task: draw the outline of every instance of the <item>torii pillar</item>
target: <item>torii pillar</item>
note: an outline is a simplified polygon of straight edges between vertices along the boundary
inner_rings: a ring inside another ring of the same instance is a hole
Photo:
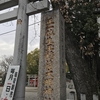
[[[26,60],[27,48],[28,32],[28,15],[26,14],[26,10],[28,2],[28,0],[19,0],[19,6],[18,10],[17,23],[16,36],[15,43],[14,54],[13,65],[20,65],[20,71],[17,84],[16,87],[14,98],[14,100],[25,100],[25,93],[26,77],[26,66],[25,68],[26,64]]]

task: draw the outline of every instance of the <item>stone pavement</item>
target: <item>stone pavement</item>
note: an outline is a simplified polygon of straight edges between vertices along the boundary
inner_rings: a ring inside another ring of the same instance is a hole
[[[25,100],[37,100],[37,88],[35,87],[26,87],[25,96]],[[0,87],[0,98],[1,96],[1,95],[3,87]]]
[[[25,100],[37,100],[37,88],[35,87],[26,87],[25,98]]]

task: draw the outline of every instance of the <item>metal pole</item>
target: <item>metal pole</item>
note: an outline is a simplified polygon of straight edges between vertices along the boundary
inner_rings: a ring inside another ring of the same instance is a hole
[[[26,77],[26,60],[27,48],[28,32],[28,16],[26,15],[26,11],[28,0],[19,0],[19,6],[18,10],[17,23],[16,35],[15,42],[14,54],[13,65],[20,65],[20,70],[18,79],[15,91],[14,100],[25,100],[25,93]]]

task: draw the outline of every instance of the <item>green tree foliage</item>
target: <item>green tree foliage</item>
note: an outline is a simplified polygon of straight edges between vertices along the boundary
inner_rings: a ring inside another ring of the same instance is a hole
[[[98,36],[98,30],[99,24],[97,22],[97,15],[95,14],[94,13],[98,3],[98,0],[68,0],[68,6],[69,4],[68,12],[68,16],[71,21],[68,25],[69,26],[70,24],[70,29],[71,33],[75,34],[76,40],[79,46],[80,51],[82,58],[84,58],[87,62],[89,70],[93,76],[97,79],[94,80],[98,80],[99,85],[100,83],[99,84],[100,80],[100,69],[99,65],[100,67],[100,61],[99,63],[100,58],[98,54],[99,46],[100,38]],[[99,86],[100,88],[100,85]]]
[[[71,31],[76,35],[80,48],[85,54],[86,55],[94,55],[96,50],[95,49],[96,49],[95,46],[95,42],[99,41],[98,40],[98,27],[97,20],[97,16],[93,13],[95,8],[95,4],[93,0],[90,1],[90,2],[87,0],[76,0],[76,2],[73,0],[68,0],[69,9],[68,9],[70,20],[71,18],[71,29],[72,29]],[[91,53],[89,52],[88,51],[89,48],[93,48],[94,50],[91,51]],[[89,46],[90,45],[92,46]]]
[[[76,38],[76,40],[79,46],[80,51],[82,58],[84,58],[87,62],[90,69],[91,67],[91,70],[90,70],[95,76],[100,77],[100,75],[97,73],[100,73],[100,71],[96,71],[99,70],[100,70],[100,68],[97,66],[100,65],[98,61],[99,59],[98,55],[99,45],[98,46],[100,39],[98,36],[98,30],[97,15],[95,14],[94,13],[97,3],[97,0],[68,0],[68,6],[69,4],[68,12],[69,14],[68,15],[71,21],[70,23],[70,27],[71,33],[74,33]],[[99,79],[100,81],[100,78]]]
[[[27,59],[27,74],[38,74],[38,70],[39,62],[39,49],[37,47],[36,49],[32,51],[29,53],[28,52]]]

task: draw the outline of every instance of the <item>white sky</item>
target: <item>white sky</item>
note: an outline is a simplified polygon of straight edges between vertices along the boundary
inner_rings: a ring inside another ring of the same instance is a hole
[[[29,30],[28,35],[29,33],[28,40],[28,52],[32,51],[33,50],[38,47],[39,49],[39,44],[40,36],[39,38],[40,34],[40,14],[36,14],[38,15],[33,15],[29,17],[29,25],[35,23],[34,25],[29,26]],[[14,31],[7,34],[3,35],[0,35],[0,57],[1,59],[3,55],[8,55],[6,56],[13,55],[14,49],[15,35],[16,31]],[[16,30],[16,19],[15,21],[11,21],[6,23],[0,24],[0,34],[14,30]],[[1,11],[0,13],[2,13]]]

